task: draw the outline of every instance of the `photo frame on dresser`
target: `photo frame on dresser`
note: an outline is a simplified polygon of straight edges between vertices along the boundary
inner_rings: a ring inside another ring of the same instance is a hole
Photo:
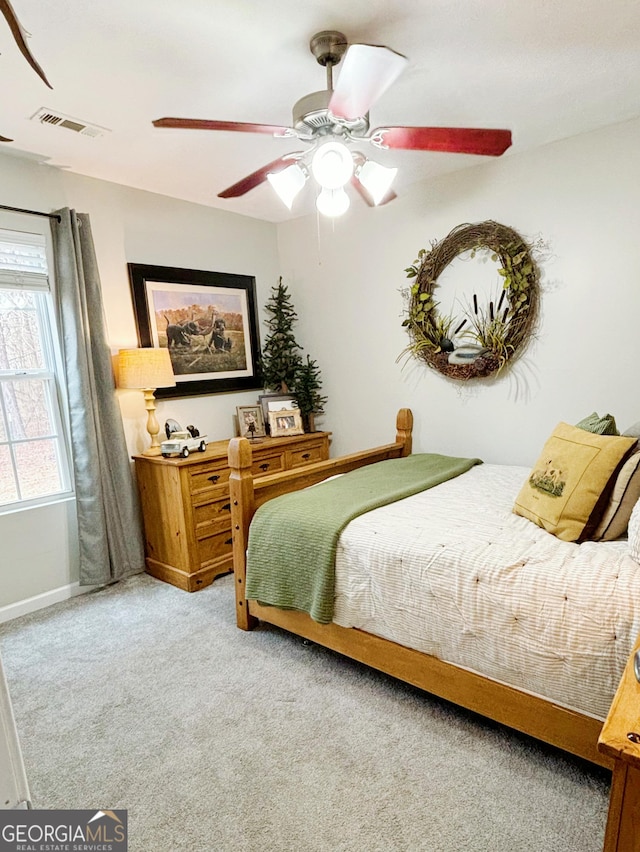
[[[303,434],[304,432],[301,416],[299,409],[281,409],[269,411],[269,418],[271,437],[282,437]]]
[[[291,393],[287,394],[277,393],[267,393],[259,395],[257,403],[261,405],[265,424],[268,432],[270,432],[270,416],[270,411],[298,409],[298,404],[296,399]]]
[[[176,380],[175,387],[156,389],[156,398],[165,398],[254,389],[262,387],[259,369],[259,340],[256,307],[255,278],[251,276],[189,269],[129,263],[128,267],[138,339],[141,347],[168,348]]]
[[[238,432],[241,437],[252,439],[266,437],[265,424],[261,405],[236,406],[238,425]]]

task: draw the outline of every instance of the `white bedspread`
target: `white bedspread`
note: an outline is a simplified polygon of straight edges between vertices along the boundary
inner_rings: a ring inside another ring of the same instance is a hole
[[[483,464],[438,487],[371,512],[351,522],[341,535],[336,562],[336,597],[334,621],[343,626],[359,628],[599,718],[606,715],[629,654],[640,630],[640,566],[627,555],[627,541],[576,544],[563,542],[511,511],[516,495],[529,472],[529,468]]]

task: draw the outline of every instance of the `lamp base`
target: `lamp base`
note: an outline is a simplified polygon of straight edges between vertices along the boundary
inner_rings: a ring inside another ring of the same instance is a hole
[[[151,446],[150,448],[142,452],[141,455],[146,456],[161,456],[161,451],[160,446]]]
[[[147,456],[154,456],[161,455],[161,450],[159,436],[160,427],[155,414],[156,407],[154,393],[154,389],[147,388],[143,390],[145,401],[145,407],[148,413],[147,426],[147,430],[151,439],[151,445],[147,450],[143,451],[142,455]]]

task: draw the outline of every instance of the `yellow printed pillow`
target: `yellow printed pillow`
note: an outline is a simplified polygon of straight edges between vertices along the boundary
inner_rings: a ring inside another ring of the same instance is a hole
[[[636,444],[636,438],[598,435],[565,423],[560,423],[545,444],[541,455],[515,501],[514,512],[524,517],[565,541],[577,541],[583,537],[592,515],[619,465]]]

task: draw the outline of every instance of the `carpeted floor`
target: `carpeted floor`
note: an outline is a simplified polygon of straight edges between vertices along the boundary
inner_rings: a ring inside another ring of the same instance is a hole
[[[602,847],[609,789],[609,774],[273,628],[244,633],[235,627],[232,577],[221,578],[206,589],[190,595],[144,575],[0,626],[0,648],[10,688],[34,805],[38,808],[128,808],[130,852],[362,852],[598,852]]]

